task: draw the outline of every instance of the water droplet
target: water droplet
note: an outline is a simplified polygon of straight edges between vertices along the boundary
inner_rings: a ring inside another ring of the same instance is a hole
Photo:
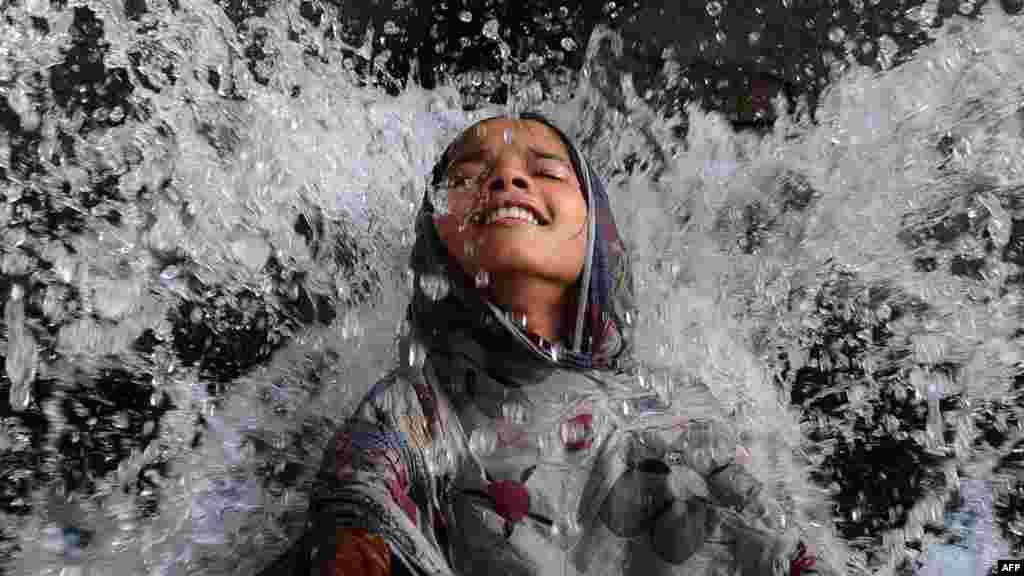
[[[550,533],[552,538],[560,548],[567,549],[577,540],[582,530],[580,526],[571,513],[564,513],[554,522],[550,529]]]
[[[420,288],[427,297],[435,301],[442,300],[448,295],[450,287],[447,278],[441,275],[429,274],[420,277]]]
[[[409,343],[408,357],[407,358],[408,366],[412,368],[418,368],[422,363],[425,358],[425,351],[422,344],[417,340],[413,339]]]
[[[494,452],[497,446],[497,436],[493,429],[487,428],[477,428],[472,432],[470,440],[470,450],[479,457],[484,457],[489,455]]]
[[[499,22],[495,19],[492,18],[485,23],[482,29],[482,34],[487,38],[493,40],[497,40],[499,35]]]
[[[722,12],[723,6],[718,2],[713,0],[706,5],[706,10],[709,15],[714,18],[717,18]]]
[[[653,379],[652,386],[659,397],[662,401],[670,401],[673,389],[673,381],[671,375],[666,372],[665,374]]]
[[[400,338],[404,338],[408,337],[411,331],[411,324],[407,319],[403,319],[398,325],[397,333]]]
[[[502,415],[504,419],[513,424],[523,424],[526,420],[526,408],[519,402],[512,401],[514,402],[507,402],[502,405]]]
[[[468,10],[462,10],[459,14],[459,19],[463,22],[468,23],[472,22],[473,16],[472,12]]]
[[[179,273],[178,267],[173,266],[164,269],[160,274],[160,279],[161,283],[165,284],[169,284],[173,282],[177,277]]]
[[[572,51],[576,49],[577,45],[575,41],[570,37],[564,37],[560,43],[562,48],[567,51]]]
[[[32,391],[30,383],[27,384],[12,385],[9,392],[9,402],[12,408],[17,411],[23,411],[27,409],[32,399]]]
[[[342,323],[342,338],[346,340],[353,337],[357,337],[362,334],[361,325],[357,315],[351,311],[348,311],[345,316]]]
[[[490,281],[489,274],[486,270],[481,269],[475,276],[475,285],[477,289],[481,289],[485,288],[489,285]]]

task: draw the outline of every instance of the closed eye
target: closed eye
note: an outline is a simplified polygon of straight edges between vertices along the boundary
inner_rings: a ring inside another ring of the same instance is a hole
[[[536,172],[543,177],[552,178],[559,180],[565,180],[568,176],[568,170],[564,163],[560,161],[548,158],[539,158],[536,163]]]

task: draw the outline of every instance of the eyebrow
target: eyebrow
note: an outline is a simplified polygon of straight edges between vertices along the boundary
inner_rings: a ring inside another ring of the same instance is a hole
[[[487,156],[487,149],[480,147],[471,148],[467,147],[470,151],[454,157],[449,164],[449,169],[459,164],[471,162],[479,161]],[[535,156],[542,159],[553,160],[568,164],[568,159],[559,154],[541,149],[534,146],[529,146],[527,150]]]

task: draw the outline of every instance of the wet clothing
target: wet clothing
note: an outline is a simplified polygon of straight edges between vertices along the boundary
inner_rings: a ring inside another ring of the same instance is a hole
[[[372,388],[331,443],[311,497],[311,532],[303,548],[309,574],[333,574],[341,565],[380,569],[382,542],[390,548],[389,573],[523,576],[669,574],[765,576],[797,574],[810,565],[795,537],[773,524],[759,482],[735,461],[737,441],[723,422],[683,422],[680,398],[655,383],[674,377],[679,390],[699,391],[699,384],[667,370],[643,368],[632,358],[630,325],[635,312],[628,253],[616,230],[603,185],[570,141],[564,136],[588,203],[588,255],[568,325],[575,328],[565,344],[544,341],[484,297],[437,237],[429,197],[418,215],[412,265],[416,286],[401,346],[401,365]]]

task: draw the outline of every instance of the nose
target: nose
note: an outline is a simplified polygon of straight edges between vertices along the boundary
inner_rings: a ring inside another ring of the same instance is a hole
[[[490,192],[498,192],[516,190],[527,192],[531,186],[531,180],[524,159],[512,151],[507,151],[498,157],[492,173],[484,187]]]

